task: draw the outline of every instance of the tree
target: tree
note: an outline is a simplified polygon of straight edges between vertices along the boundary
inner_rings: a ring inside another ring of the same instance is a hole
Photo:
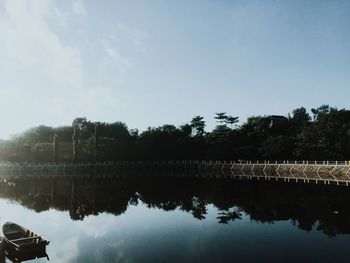
[[[130,135],[135,139],[137,139],[139,136],[139,130],[135,128],[130,130]]]
[[[299,107],[301,108],[294,109],[292,112],[293,116],[292,118],[295,122],[301,124],[299,125],[303,126],[311,121],[311,119],[310,115],[309,115],[304,107]]]
[[[58,134],[56,135],[60,138],[60,142],[71,142],[72,135],[73,131],[73,126],[60,126],[62,127],[53,128],[53,130],[54,134]]]
[[[337,111],[337,109],[329,106],[329,105],[324,104],[319,107],[315,109],[311,109],[311,112],[315,115],[313,116],[314,120],[314,121],[318,121],[321,118],[325,116],[331,112]]]
[[[131,139],[131,137],[130,133],[126,124],[122,122],[116,122],[112,123],[100,123],[99,126],[99,132],[102,137],[105,137],[112,138],[120,142],[125,142]]]
[[[73,120],[72,125],[73,129],[76,126],[79,131],[79,138],[83,139],[84,140],[94,136],[95,127],[95,123],[92,122],[87,120],[86,117],[80,117]]]
[[[228,124],[230,124],[231,129],[233,128],[233,124],[238,123],[239,119],[239,117],[229,116],[228,115],[225,122]]]
[[[310,124],[311,118],[304,107],[302,107],[300,108],[294,109],[292,112],[293,116],[289,118],[289,120],[291,124],[291,127],[295,130],[293,131],[299,132],[304,128]]]
[[[180,126],[180,130],[182,131],[185,136],[190,137],[192,132],[192,128],[190,124],[185,124]]]
[[[198,136],[202,136],[204,133],[204,129],[206,125],[204,120],[204,117],[200,116],[195,116],[191,121],[191,127],[196,130],[196,135]]]
[[[222,124],[225,123],[227,121],[228,115],[227,117],[226,112],[221,112],[219,113],[215,113],[216,116],[214,117],[217,121],[218,123],[219,121],[220,125],[224,125]]]
[[[23,141],[24,142],[32,143],[45,142],[51,141],[53,138],[54,133],[53,128],[48,126],[42,125],[32,128],[29,129],[24,132],[23,133],[16,136],[18,138],[20,137]]]

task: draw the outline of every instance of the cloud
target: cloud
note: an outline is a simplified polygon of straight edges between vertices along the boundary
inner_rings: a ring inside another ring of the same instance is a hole
[[[83,72],[80,51],[78,48],[69,46],[64,44],[59,37],[50,27],[48,21],[51,15],[57,14],[57,10],[53,8],[50,1],[18,0],[8,0],[4,2],[5,12],[0,17],[0,44],[3,50],[2,52],[6,56],[0,63],[4,63],[0,67],[7,67],[15,62],[17,68],[20,66],[22,70],[29,70],[33,67],[37,67],[43,70],[34,72],[41,78],[43,74],[55,82],[64,86],[77,87],[81,86]]]
[[[55,262],[59,263],[70,262],[75,262],[79,255],[79,248],[78,243],[79,245],[79,239],[76,237],[71,237],[64,240],[58,250],[52,255],[50,253],[50,259]]]
[[[110,26],[110,21],[100,20],[101,24],[91,26],[95,21],[93,16],[80,16],[87,13],[87,8],[82,0],[67,1],[53,0],[5,0],[0,2],[0,104],[1,120],[8,124],[0,130],[0,138],[5,138],[9,135],[39,124],[53,125],[60,125],[69,124],[74,117],[81,116],[97,119],[114,119],[115,117],[108,113],[119,111],[124,107],[126,98],[125,83],[129,72],[136,63],[136,56],[140,55],[139,49],[143,48],[143,34],[135,30],[131,30],[128,26],[115,22],[116,26]]]
[[[83,0],[74,0],[72,5],[72,9],[74,13],[81,15],[85,15],[87,12],[86,8],[83,2]]]
[[[122,72],[131,67],[131,65],[130,58],[124,56],[120,53],[118,48],[113,45],[110,40],[109,40],[105,38],[100,40],[101,47],[104,53],[104,56],[101,56],[102,58],[107,59],[112,61],[114,66],[120,69],[118,70]],[[105,64],[107,62],[102,59],[102,63],[101,66]]]

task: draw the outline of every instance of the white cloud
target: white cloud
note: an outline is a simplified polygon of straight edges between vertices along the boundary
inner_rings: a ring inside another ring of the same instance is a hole
[[[49,1],[19,0],[10,0],[4,2],[5,8],[5,13],[0,16],[0,44],[7,59],[3,59],[1,63],[5,63],[0,67],[7,67],[11,61],[16,60],[24,70],[28,67],[37,67],[41,69],[47,74],[49,78],[64,86],[76,87],[81,85],[82,77],[81,57],[79,49],[64,44],[59,37],[49,26],[46,20],[51,15],[57,13]]]
[[[57,22],[60,26],[67,26],[67,15],[65,14],[59,9],[55,7],[54,9],[54,13],[53,15]]]
[[[55,262],[60,263],[71,262],[75,262],[79,255],[79,238],[75,237],[71,237],[64,240],[58,250],[52,255],[50,255],[50,259]]]
[[[82,223],[78,225],[78,230],[84,232],[85,236],[97,238],[105,236],[107,232],[108,233],[118,225],[118,221],[114,220],[116,219],[105,213],[95,216],[91,215],[85,218],[83,222],[80,222]]]
[[[72,5],[72,9],[74,13],[81,15],[85,15],[87,12],[86,8],[83,2],[83,0],[74,0]]]
[[[97,68],[98,75],[101,80],[106,79],[110,79],[109,85],[116,82],[121,83],[123,74],[127,71],[131,69],[133,65],[132,57],[125,55],[121,53],[121,49],[116,42],[109,37],[99,39],[95,51],[100,54]]]
[[[118,50],[118,49],[112,47],[105,42],[106,43],[103,48],[104,48],[104,51],[107,56],[114,61],[119,64],[119,67],[124,68],[128,68],[132,65],[130,65],[130,60],[127,58],[122,56]]]
[[[97,30],[88,25],[95,21],[89,16],[83,17],[76,14],[83,14],[87,12],[84,2],[79,0],[70,1],[50,0],[5,0],[0,2],[0,119],[8,124],[0,130],[0,138],[5,138],[9,135],[39,124],[53,125],[60,125],[69,124],[74,117],[83,116],[96,119],[109,118],[108,113],[119,111],[124,107],[126,99],[125,80],[135,63],[135,56],[140,54],[137,45],[142,43],[143,38],[126,26],[118,26],[118,20],[115,27],[108,27],[107,21],[102,21]]]

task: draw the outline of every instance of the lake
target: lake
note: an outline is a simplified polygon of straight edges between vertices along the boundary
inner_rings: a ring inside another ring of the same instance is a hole
[[[350,189],[344,186],[228,180],[223,179],[175,178],[156,177],[147,177],[110,179],[96,178],[91,179],[64,177],[55,179],[42,177],[3,179],[0,183],[0,224],[10,221],[15,222],[28,228],[50,240],[47,250],[51,262],[206,262],[346,262],[350,257]],[[44,257],[31,262],[48,262]]]

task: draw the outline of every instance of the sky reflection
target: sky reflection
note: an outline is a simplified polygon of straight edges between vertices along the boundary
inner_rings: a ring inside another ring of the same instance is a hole
[[[334,238],[329,238],[319,231],[313,230],[309,232],[301,231],[291,224],[291,220],[283,220],[271,224],[252,221],[248,215],[243,212],[240,220],[231,221],[226,224],[218,224],[217,217],[219,210],[212,205],[207,205],[207,212],[205,220],[198,220],[189,213],[176,209],[168,212],[158,208],[149,208],[141,202],[136,205],[129,205],[125,213],[117,216],[108,213],[86,216],[82,221],[75,221],[71,219],[69,212],[52,209],[38,213],[26,208],[15,202],[0,198],[1,216],[1,223],[12,221],[19,223],[48,238],[51,242],[47,249],[51,262],[215,262],[224,262],[229,259],[235,258],[242,262],[255,262],[259,257],[274,263],[279,261],[294,262],[301,259],[321,262],[341,260],[345,256],[350,254],[346,248],[350,239],[349,235],[339,235]],[[45,258],[35,262],[46,262]]]

